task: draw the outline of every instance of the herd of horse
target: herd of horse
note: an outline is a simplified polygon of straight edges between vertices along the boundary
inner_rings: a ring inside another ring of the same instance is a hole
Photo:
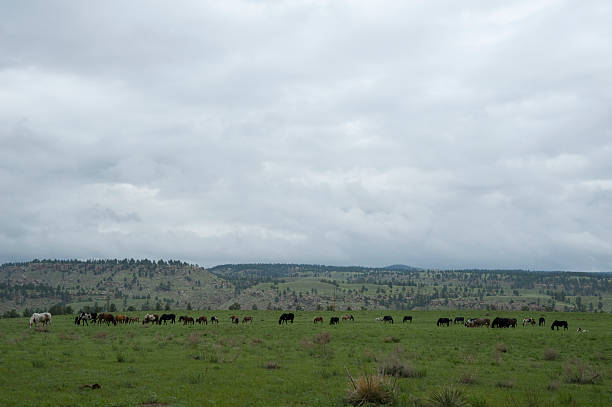
[[[519,321],[515,318],[495,317],[492,322],[489,318],[466,318],[462,316],[453,318],[440,317],[437,321],[437,326],[448,326],[460,323],[469,328],[481,327],[494,328],[516,328]],[[75,325],[89,325],[89,322],[99,325],[105,323],[109,325],[140,323],[139,317],[134,317],[118,314],[114,315],[106,312],[98,313],[93,312],[89,313],[81,312],[74,319]],[[168,321],[173,325],[177,319],[176,314],[145,314],[142,320],[143,325],[148,324],[167,325]],[[219,324],[219,319],[215,316],[211,316],[209,320],[208,316],[193,317],[184,315],[178,317],[178,322],[184,325],[207,324],[210,320],[211,324]],[[29,322],[30,328],[38,324],[51,325],[51,316],[49,312],[32,314]],[[340,317],[334,316],[330,318],[329,325],[336,325],[342,322],[355,320],[353,314],[347,314]],[[283,313],[279,319],[279,325],[290,322],[293,324],[295,317],[294,313]],[[551,325],[551,330],[559,329],[568,330],[568,323],[564,320],[555,320]],[[536,326],[536,318],[528,317],[522,320],[522,326]],[[389,315],[374,318],[378,321],[394,324],[394,319]],[[314,325],[325,322],[323,316],[316,316],[313,321]],[[242,324],[253,322],[253,316],[243,316]],[[239,324],[241,319],[236,315],[232,315],[230,319],[233,324]],[[537,326],[546,326],[545,317],[539,317]],[[404,316],[402,323],[414,321],[412,316]],[[578,328],[578,332],[583,333],[588,331]]]

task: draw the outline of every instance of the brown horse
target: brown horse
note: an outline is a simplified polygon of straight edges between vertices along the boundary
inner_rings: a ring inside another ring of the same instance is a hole
[[[115,319],[117,322],[118,323],[124,324],[128,322],[128,317],[124,315],[117,315],[116,314]]]
[[[139,317],[129,317],[128,323],[130,324],[134,323],[138,323],[139,321]]]
[[[242,323],[251,322],[252,324],[253,320],[253,317],[251,316],[245,316],[242,321]]]
[[[108,313],[100,313],[98,316],[98,324],[102,324],[100,323],[105,322],[108,324],[106,325],[110,325],[110,323],[113,323],[113,325],[117,325],[117,322],[115,318],[112,314]]]
[[[193,326],[195,323],[195,321],[193,317],[187,316],[182,316],[180,317],[179,318],[179,322],[183,321],[183,325],[188,325],[186,324],[191,323]]]
[[[322,316],[317,316],[319,317],[315,317],[314,320],[314,324],[316,324],[318,322],[323,323],[324,321]]]
[[[203,323],[208,324],[208,320],[206,316],[200,316],[197,320],[198,323],[201,324]]]

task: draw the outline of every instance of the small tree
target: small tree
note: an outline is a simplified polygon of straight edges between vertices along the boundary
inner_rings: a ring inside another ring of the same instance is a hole
[[[240,310],[240,306],[241,307],[239,303],[237,302],[235,302],[231,305],[230,305],[228,309],[231,310]]]
[[[117,308],[115,304],[113,303],[111,303],[109,308],[109,312],[117,312]]]
[[[192,305],[188,302],[186,307],[188,311],[189,310],[192,310]]]

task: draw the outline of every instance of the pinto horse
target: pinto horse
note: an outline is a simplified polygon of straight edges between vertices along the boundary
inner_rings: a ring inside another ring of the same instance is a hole
[[[206,325],[208,324],[208,320],[206,316],[200,316],[197,320],[198,323],[200,324],[205,323]]]
[[[528,324],[535,326],[536,322],[534,318],[528,317],[526,318],[524,318],[522,322],[522,325],[525,326]]]
[[[233,315],[230,317],[232,321],[232,323],[237,324],[238,324],[240,320],[238,316]]]
[[[146,324],[150,322],[154,324],[156,321],[155,315],[151,314],[145,314],[145,315],[143,318],[142,325]]]
[[[317,316],[319,317],[315,317],[314,320],[314,324],[316,324],[318,322],[323,323],[324,321],[323,322],[323,317],[321,316]]]
[[[217,317],[213,316],[210,319],[211,324],[214,323],[218,324],[219,323],[219,319]]]
[[[48,311],[44,313],[33,313],[29,321],[29,322],[30,329],[34,323],[35,328],[39,322],[40,323],[44,325],[51,324],[51,315]]]
[[[567,321],[564,321],[556,320],[552,323],[551,328],[551,330],[554,330],[555,326],[556,327],[558,331],[561,326],[562,328],[563,326],[564,330],[568,330],[568,325]]]
[[[280,316],[279,320],[279,324],[280,326],[283,322],[286,323],[287,323],[289,320],[292,324],[294,320],[294,314],[292,313],[284,313]]]
[[[343,322],[348,320],[353,321],[354,321],[354,319],[353,315],[349,314],[342,316],[342,320]]]
[[[250,322],[251,324],[253,321],[253,317],[251,316],[245,316],[242,321],[242,323]]]
[[[92,317],[90,313],[81,312],[75,319],[75,324],[78,325],[88,325],[88,321],[92,319]]]

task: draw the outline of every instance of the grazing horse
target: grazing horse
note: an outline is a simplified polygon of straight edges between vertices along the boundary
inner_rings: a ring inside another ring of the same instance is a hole
[[[126,324],[128,321],[128,317],[124,315],[117,315],[116,314],[115,319],[117,323]]]
[[[438,327],[443,325],[450,326],[450,324],[452,321],[452,319],[450,318],[439,318],[437,322],[437,325]]]
[[[322,316],[317,316],[319,317],[315,317],[314,320],[314,324],[316,324],[318,322],[323,323],[324,321]]]
[[[522,322],[522,325],[525,326],[528,324],[535,326],[536,322],[534,318],[530,317],[526,317],[528,318],[524,318]]]
[[[162,314],[160,318],[157,323],[159,324],[160,326],[163,320],[164,324],[167,324],[167,321],[171,321],[174,325],[176,317],[176,315],[175,314]]]
[[[240,320],[238,316],[233,315],[230,317],[232,321],[232,323],[237,324],[238,324]]]
[[[383,322],[388,323],[386,322],[390,322],[392,325],[394,322],[394,321],[392,317],[387,315],[383,317]]]
[[[182,316],[180,317],[179,318],[179,322],[183,321],[183,325],[188,325],[186,324],[190,323],[193,325],[195,325],[195,321],[193,317],[187,316]]]
[[[200,324],[205,323],[206,325],[208,324],[208,320],[206,316],[200,316],[197,320],[198,323]]]
[[[284,313],[280,316],[279,321],[279,325],[282,325],[280,324],[285,323],[286,324],[289,320],[292,324],[293,322],[295,317],[293,313]]]
[[[138,323],[139,321],[139,317],[129,317],[128,323],[130,324],[134,323]]]
[[[30,329],[34,323],[35,328],[39,322],[40,323],[44,325],[51,324],[51,315],[48,311],[44,313],[33,313],[29,321],[29,322]]]
[[[88,321],[92,319],[92,317],[90,313],[81,312],[75,319],[75,324],[80,325],[88,325]]]
[[[564,330],[568,330],[568,325],[567,321],[565,321],[555,320],[551,326],[551,330],[554,330],[555,326],[556,327],[558,331],[561,326],[562,328],[563,326]]]
[[[242,323],[250,322],[251,324],[253,321],[253,317],[251,316],[245,316],[242,321]]]
[[[142,323],[143,325],[148,323],[150,322],[154,324],[155,324],[156,320],[155,315],[151,314],[147,314],[143,317],[143,321]]]
[[[507,328],[511,327],[515,328],[517,324],[517,320],[513,318],[506,318],[496,317],[493,321],[491,325],[492,328]]]
[[[545,326],[545,319],[544,317],[540,317],[538,322],[538,326]]]
[[[214,316],[213,315],[210,319],[211,324],[214,323],[218,324],[219,322],[218,318]]]
[[[354,319],[353,315],[349,314],[342,316],[342,320],[343,322],[348,320],[353,321],[354,321]]]
[[[105,322],[106,322],[108,326],[112,321],[113,325],[117,325],[117,321],[113,315],[109,313],[100,313],[98,316],[98,324],[102,324],[100,323]]]
[[[467,327],[480,327],[484,326],[489,327],[490,325],[490,320],[487,318],[469,318],[465,323],[466,328]]]
[[[339,317],[331,317],[330,320],[330,325],[332,325],[339,324],[340,320],[339,322]]]
[[[412,316],[404,316],[402,323],[405,323],[406,321],[410,321],[411,324],[413,319]]]
[[[455,317],[453,323],[456,324],[460,322],[465,322],[465,318],[463,317]]]

